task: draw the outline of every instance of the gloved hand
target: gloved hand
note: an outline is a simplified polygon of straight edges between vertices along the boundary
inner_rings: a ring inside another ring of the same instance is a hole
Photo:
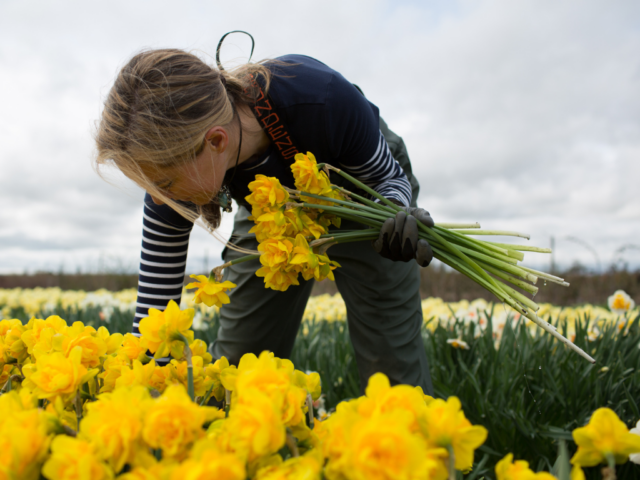
[[[373,248],[382,256],[391,260],[407,262],[413,259],[422,267],[428,266],[433,258],[433,253],[429,244],[426,240],[418,238],[418,228],[416,218],[427,227],[433,227],[434,222],[429,213],[424,209],[405,206],[403,211],[399,211],[394,218],[387,219],[382,225],[378,239],[372,242]]]

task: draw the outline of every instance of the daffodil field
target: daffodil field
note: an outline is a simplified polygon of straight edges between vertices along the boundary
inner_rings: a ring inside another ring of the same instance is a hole
[[[384,375],[372,376],[364,397],[360,396],[353,351],[349,341],[345,307],[339,296],[311,297],[290,362],[267,355],[246,357],[237,368],[211,359],[205,344],[216,340],[218,308],[194,304],[194,293],[185,291],[182,305],[149,315],[154,325],[139,340],[129,334],[136,291],[63,292],[57,289],[0,290],[0,341],[2,369],[0,407],[0,478],[137,478],[414,478],[449,478],[450,472],[470,478],[533,478],[533,471],[547,471],[562,479],[572,469],[574,477],[597,478],[610,475],[609,461],[620,463],[615,470],[618,478],[636,478],[640,467],[626,460],[640,450],[640,437],[628,431],[640,418],[640,331],[637,308],[621,291],[610,297],[610,308],[589,306],[562,308],[542,304],[540,314],[597,360],[595,365],[586,362],[504,305],[484,301],[448,303],[425,298],[423,335],[436,395],[448,401],[427,399],[418,389],[389,386]],[[159,366],[144,354],[155,343],[154,350],[167,349],[175,356],[168,366]],[[190,351],[194,403],[189,396],[189,371],[184,340],[167,334],[167,326],[184,336]],[[207,397],[219,399],[218,408],[205,405]]]

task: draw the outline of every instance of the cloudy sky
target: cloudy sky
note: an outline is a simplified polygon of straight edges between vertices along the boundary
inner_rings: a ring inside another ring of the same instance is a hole
[[[438,221],[479,221],[483,227],[524,231],[531,234],[531,245],[547,246],[555,236],[556,262],[564,267],[579,261],[593,269],[604,268],[620,257],[634,268],[640,266],[640,203],[637,197],[640,165],[640,2],[609,0],[491,0],[433,1],[365,0],[204,2],[200,1],[31,1],[1,0],[0,11],[0,272],[117,269],[136,271],[139,254],[143,192],[114,172],[107,172],[110,183],[100,178],[90,166],[94,153],[92,135],[104,99],[120,67],[143,48],[174,47],[197,51],[212,62],[217,41],[227,30],[249,30],[257,41],[254,60],[296,52],[317,58],[361,86],[393,130],[404,138],[422,187],[419,203]],[[191,236],[188,269],[192,273],[220,262],[221,245],[198,228]],[[230,64],[246,61],[251,43],[238,34],[227,40],[222,58]],[[547,266],[549,260],[531,257],[529,265]],[[230,216],[220,230],[230,234]]]

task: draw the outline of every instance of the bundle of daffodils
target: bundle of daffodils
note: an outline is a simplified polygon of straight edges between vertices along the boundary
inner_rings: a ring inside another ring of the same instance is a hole
[[[304,279],[333,279],[332,271],[340,266],[328,257],[327,249],[335,244],[376,239],[385,220],[394,217],[402,208],[343,171],[327,164],[318,164],[311,153],[296,155],[292,168],[296,189],[292,190],[282,186],[277,178],[260,175],[248,185],[251,193],[246,199],[252,208],[251,218],[256,224],[249,232],[255,234],[259,244],[257,253],[239,258],[214,269],[210,277],[220,279],[222,269],[241,262],[259,258],[262,266],[255,274],[265,279],[266,288],[283,291],[292,285],[299,285],[298,277],[301,273]],[[594,364],[592,357],[563,336],[551,325],[536,314],[540,307],[525,293],[535,295],[539,289],[535,285],[539,279],[563,285],[568,285],[562,278],[519,265],[524,258],[524,251],[548,253],[549,249],[479,240],[471,235],[509,235],[530,238],[526,235],[513,232],[480,229],[478,224],[437,224],[430,228],[418,221],[419,237],[428,241],[432,248],[434,257],[470,278],[495,295],[498,299],[529,319]],[[356,188],[369,194],[375,201],[331,184],[328,174],[332,170],[351,182]],[[344,231],[329,231],[330,226],[340,227],[342,219],[356,222],[369,228]]]

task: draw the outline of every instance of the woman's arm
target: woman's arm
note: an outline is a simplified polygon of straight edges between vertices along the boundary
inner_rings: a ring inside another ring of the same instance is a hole
[[[180,304],[184,279],[190,233],[193,227],[193,223],[185,219],[166,205],[156,205],[147,193],[144,201],[141,257],[138,284],[138,292],[135,317],[133,323],[133,334],[140,337],[139,324],[140,320],[148,315],[148,309],[152,307],[163,311],[171,299]]]
[[[332,155],[344,170],[387,198],[394,199],[401,205],[410,206],[412,198],[412,188],[405,172],[393,156],[381,131],[378,108],[367,100],[356,87],[351,84],[339,74],[335,74],[329,86],[327,98],[327,117],[326,134],[331,146]]]

